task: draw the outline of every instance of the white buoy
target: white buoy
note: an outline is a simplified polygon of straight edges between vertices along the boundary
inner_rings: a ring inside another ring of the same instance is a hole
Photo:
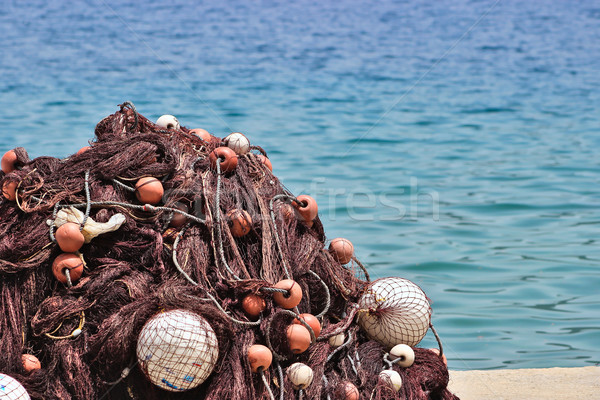
[[[160,126],[166,129],[172,129],[179,130],[180,126],[179,122],[175,116],[171,115],[163,115],[156,120],[156,125]]]
[[[383,380],[393,389],[397,392],[401,389],[402,385],[402,379],[398,372],[397,372],[393,370],[383,370],[379,375],[379,377]]]
[[[297,390],[304,389],[312,383],[314,374],[312,369],[308,366],[302,363],[294,363],[288,367],[287,371],[287,375],[293,387]]]
[[[410,346],[403,344],[398,344],[391,349],[389,353],[389,359],[392,361],[397,359],[396,364],[403,368],[407,368],[411,366],[414,362],[415,358],[414,350]]]
[[[417,285],[410,281],[402,278],[391,277],[379,279],[371,283],[359,301],[360,309],[364,311],[359,314],[359,324],[369,337],[390,348],[398,344],[405,344],[413,347],[420,342],[425,335],[429,327],[431,315],[431,307],[424,292]]]
[[[237,132],[232,133],[225,138],[224,141],[227,146],[228,147],[235,151],[236,154],[241,155],[248,153],[250,149],[250,143],[247,137],[241,133]]]
[[[0,400],[30,400],[30,397],[25,388],[15,379],[5,374],[0,373]]]
[[[333,347],[336,348],[340,346],[344,343],[345,339],[345,337],[344,333],[340,333],[340,334],[332,336],[328,339],[329,344]]]
[[[218,342],[214,331],[207,321],[202,317],[194,313],[184,310],[172,310],[155,315],[144,326],[139,334],[136,354],[142,370],[152,383],[164,389],[177,392],[195,388],[204,382],[212,372],[218,357]]]

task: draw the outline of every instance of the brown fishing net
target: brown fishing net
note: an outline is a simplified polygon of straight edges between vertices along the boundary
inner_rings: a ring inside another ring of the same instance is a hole
[[[406,369],[388,360],[389,347],[369,338],[357,322],[363,314],[388,315],[377,303],[359,307],[359,299],[372,293],[365,268],[355,259],[344,267],[325,248],[325,233],[318,217],[312,220],[300,216],[306,203],[295,198],[269,170],[263,149],[253,146],[247,154],[235,154],[236,166],[230,170],[228,154],[209,155],[226,144],[219,138],[202,138],[186,128],[164,129],[139,115],[131,103],[125,103],[119,111],[99,122],[91,146],[67,158],[41,157],[31,160],[23,148],[14,149],[0,175],[4,194],[0,204],[0,372],[18,380],[33,399],[299,399],[345,399],[345,382],[353,382],[363,399],[457,399],[447,390],[448,372],[441,356],[428,349],[414,348],[415,363]],[[86,243],[71,258],[72,264],[55,262],[62,253],[59,231],[65,222],[76,223]],[[273,364],[253,374],[247,353],[252,344],[263,344],[272,350]],[[301,390],[294,389],[285,369],[298,361],[312,368],[313,382]],[[295,355],[285,331],[294,320],[310,333],[308,350]],[[160,202],[152,205],[140,200],[144,188],[135,185],[143,177],[157,178],[163,191]],[[303,294],[298,305],[283,309],[277,297],[291,299],[293,290],[276,286],[282,280],[293,279]],[[402,377],[402,387],[397,392],[378,376],[385,369],[393,369]],[[297,321],[298,313],[311,313],[321,321],[322,331],[319,337],[306,321]],[[242,300],[253,293],[263,302],[256,316],[244,308]],[[37,355],[42,369],[29,368],[22,362],[22,354]],[[410,332],[422,337],[422,332],[409,327]]]

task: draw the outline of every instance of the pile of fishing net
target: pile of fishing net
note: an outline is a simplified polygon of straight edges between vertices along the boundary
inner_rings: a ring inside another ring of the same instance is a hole
[[[415,347],[431,327],[431,309],[427,297],[416,284],[401,278],[384,278],[372,282],[362,264],[354,257],[351,241],[337,237],[328,247],[315,200],[307,195],[295,197],[275,178],[266,152],[238,132],[221,139],[203,130],[182,128],[173,116],[162,116],[156,124],[140,115],[128,101],[115,113],[98,122],[93,142],[68,158],[40,157],[30,160],[24,148],[9,150],[2,158],[0,220],[0,399],[6,399],[382,399],[457,399],[447,390],[448,374],[442,350]]]

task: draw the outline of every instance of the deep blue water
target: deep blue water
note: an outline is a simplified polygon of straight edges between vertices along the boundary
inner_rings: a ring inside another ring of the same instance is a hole
[[[600,4],[592,1],[369,1],[259,1],[255,2],[137,1],[76,2],[3,0],[0,15],[0,152],[22,145],[33,155],[67,156],[91,140],[95,124],[127,99],[152,120],[165,113],[176,115],[185,127],[202,127],[219,136],[239,130],[268,151],[276,173],[293,192],[315,195],[329,237],[345,236],[354,242],[357,255],[369,266],[373,277],[396,275],[418,282],[433,301],[434,323],[444,342],[451,369],[473,369],[596,365],[600,362],[600,253],[598,234],[600,223]],[[434,346],[429,335],[422,345]]]

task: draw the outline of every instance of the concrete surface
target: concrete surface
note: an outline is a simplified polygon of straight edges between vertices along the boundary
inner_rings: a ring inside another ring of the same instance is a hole
[[[450,380],[449,389],[462,400],[579,400],[600,400],[600,367],[591,366],[578,368],[517,369],[508,370],[470,371],[450,371]]]

